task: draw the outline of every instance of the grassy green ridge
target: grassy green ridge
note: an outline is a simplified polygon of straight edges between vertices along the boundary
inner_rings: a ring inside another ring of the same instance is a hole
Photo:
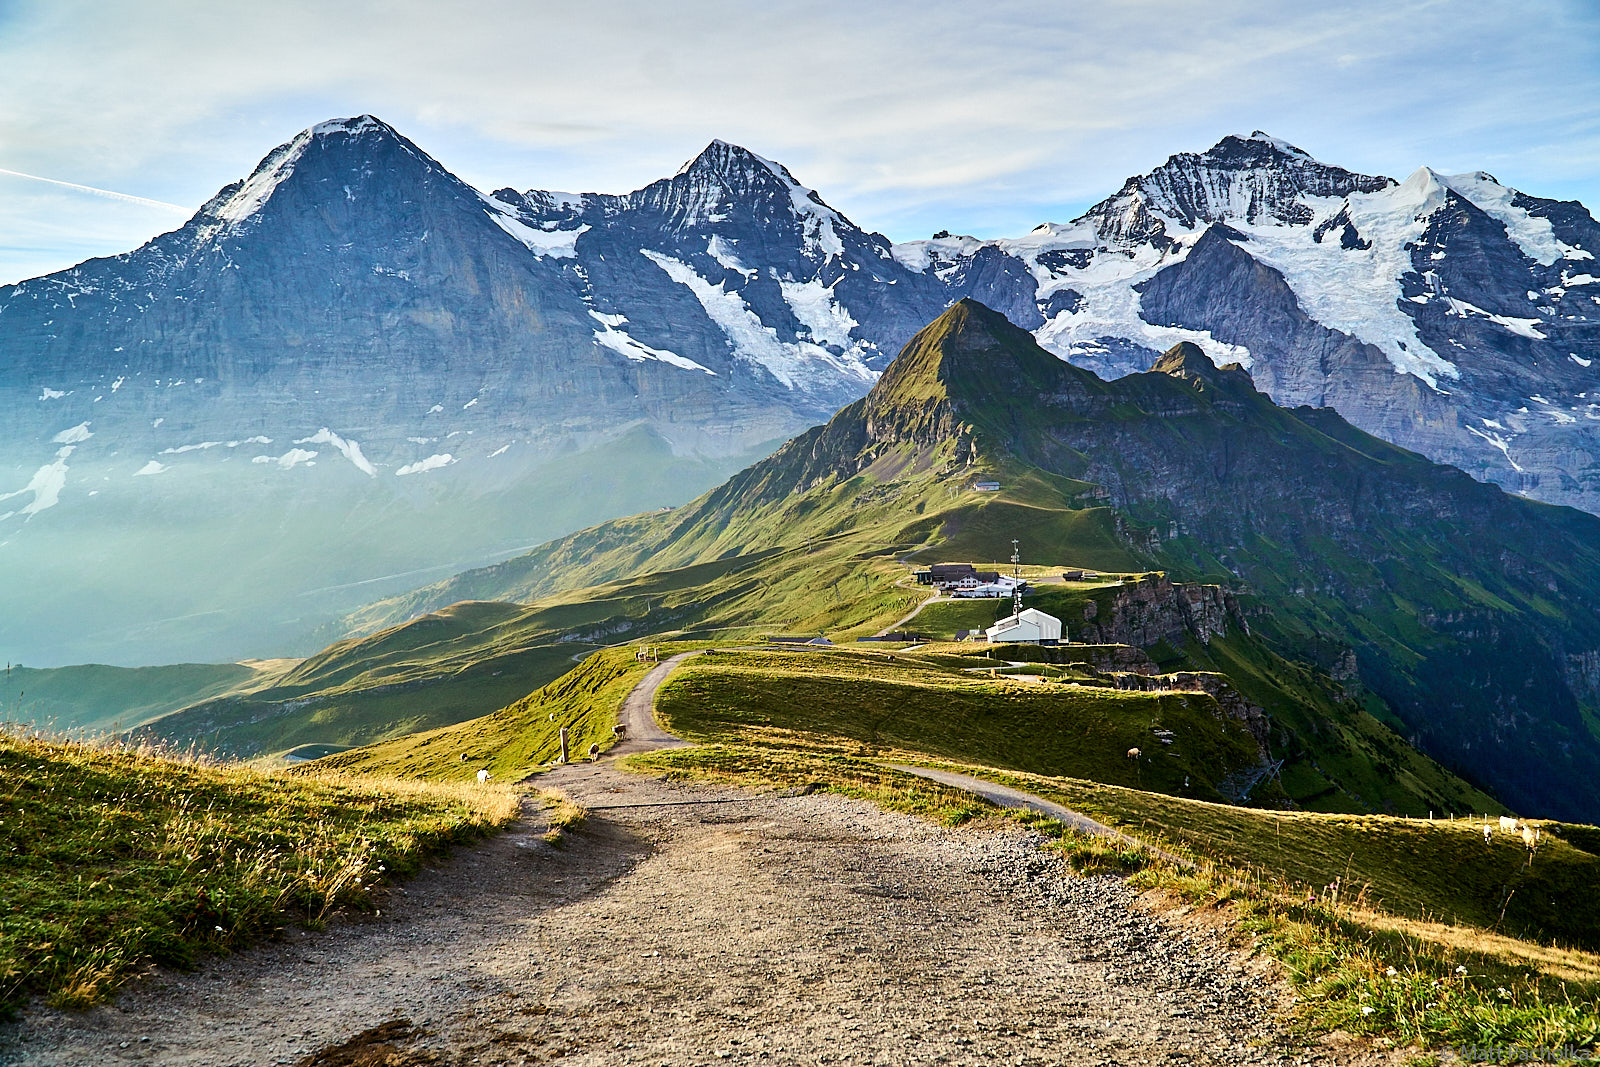
[[[64,1006],[83,1006],[103,998],[147,962],[187,966],[203,953],[228,951],[271,935],[287,922],[317,921],[336,908],[373,908],[383,883],[416,868],[424,856],[505,823],[517,813],[516,796],[508,790],[455,788],[311,775],[290,778],[165,758],[130,749],[94,746],[0,733],[0,1010],[11,1009],[32,993]]]
[[[691,741],[726,744],[756,741],[805,749],[889,750],[986,762],[1044,773],[1069,774],[1163,791],[1217,798],[1216,783],[1231,772],[1252,766],[1259,760],[1256,743],[1240,723],[1224,718],[1213,699],[1202,693],[1147,693],[983,678],[906,656],[839,651],[709,652],[679,667],[658,692],[656,711],[667,728]],[[1174,730],[1177,743],[1163,747],[1151,733],[1157,727]],[[1134,762],[1125,753],[1143,745],[1148,757]]]
[[[230,758],[253,758],[309,744],[353,746],[476,718],[508,704],[570,669],[573,654],[593,648],[593,644],[563,641],[557,627],[528,621],[526,609],[515,605],[467,603],[426,615],[365,638],[340,642],[309,659],[265,688],[201,701],[148,722],[131,733],[132,739],[170,745],[196,744],[210,752]]]
[[[1203,644],[1191,637],[1181,648],[1153,649],[1173,669],[1220,673],[1238,691],[1269,714],[1274,724],[1270,754],[1285,761],[1278,783],[1282,795],[1299,807],[1322,811],[1417,815],[1469,812],[1501,814],[1509,811],[1496,798],[1474,787],[1404,741],[1393,729],[1400,723],[1380,721],[1371,711],[1387,711],[1381,701],[1363,700],[1314,666],[1285,659],[1254,635],[1235,631]],[[953,646],[968,654],[1014,660],[1072,661],[1088,656],[1089,646],[975,646]],[[1067,590],[1046,608],[1070,617],[1080,610],[1080,595]]]
[[[351,774],[450,782],[473,780],[480,769],[487,770],[499,781],[516,781],[542,770],[560,755],[559,732],[563,726],[569,730],[569,753],[573,759],[585,756],[592,743],[608,750],[615,741],[613,730],[622,699],[654,664],[636,662],[632,648],[611,648],[589,656],[573,670],[494,713],[463,723],[404,736],[323,758],[306,765],[306,774],[334,770]]]

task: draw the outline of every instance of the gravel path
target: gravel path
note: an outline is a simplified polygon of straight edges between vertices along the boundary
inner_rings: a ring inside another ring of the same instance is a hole
[[[15,1067],[294,1065],[298,1067],[411,1067],[478,1064],[886,1064],[1260,1064],[1369,1062],[1368,1052],[1300,1048],[1282,1027],[1283,992],[1206,928],[1179,930],[1137,908],[1133,891],[1117,879],[1075,877],[1022,830],[950,830],[829,794],[793,796],[628,775],[607,760],[561,767],[544,778],[590,809],[590,818],[558,847],[543,840],[544,820],[530,809],[515,827],[397,888],[378,917],[341,922],[325,933],[291,932],[277,942],[186,974],[156,972],[108,1005],[77,1014],[37,1008],[0,1033],[0,1064]],[[628,733],[616,753],[683,743],[655,726],[651,711],[655,689],[684,655],[654,668],[623,706]],[[1013,804],[1057,806],[968,776],[907,768]]]
[[[790,797],[628,775],[603,762],[564,767],[550,778],[594,812],[561,848],[542,842],[536,817],[406,884],[378,919],[344,922],[325,933],[301,933],[189,974],[162,973],[126,991],[113,1005],[73,1014],[36,1009],[0,1037],[0,1063],[26,1065],[439,1064],[823,1064],[1287,1063],[1275,984],[1239,966],[1212,934],[1172,929],[1135,907],[1132,892],[1116,879],[1071,877],[1022,830],[949,830],[828,794]],[[411,1022],[370,1039],[388,1058],[361,1060],[328,1052],[369,1028],[400,1019]],[[1309,1062],[1345,1062],[1320,1051]]]
[[[1132,841],[1112,828],[1070,809],[1032,794],[983,779],[955,772],[900,764],[891,764],[895,769],[977,794],[1001,806],[1027,809],[1057,819],[1078,832]]]
[[[609,750],[609,755],[615,757],[654,749],[683,746],[686,742],[662,729],[654,718],[654,702],[657,690],[672,671],[684,661],[701,653],[693,651],[674,655],[654,667],[626,696],[619,711],[618,720],[625,730],[623,738]]]
[[[950,771],[900,764],[891,764],[895,769],[972,792],[1000,806],[1027,809],[1055,819],[1081,833],[1105,837],[1142,848],[1176,866],[1188,866],[1188,862],[1167,851],[1159,849],[1066,807],[1033,794],[981,778]]]

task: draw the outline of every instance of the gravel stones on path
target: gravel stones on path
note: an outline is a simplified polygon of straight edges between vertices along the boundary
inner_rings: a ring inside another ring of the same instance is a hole
[[[1120,879],[1074,877],[1025,830],[946,829],[829,794],[790,796],[628,775],[603,762],[565,767],[546,778],[593,812],[559,847],[544,842],[536,815],[396,889],[379,917],[341,922],[325,933],[301,932],[186,975],[163,972],[124,991],[114,1004],[77,1014],[36,1008],[0,1033],[0,1063],[23,1066],[222,1065],[460,1064],[677,1065],[710,1064],[1259,1064],[1347,1062],[1364,1053],[1299,1048],[1281,1026],[1282,988],[1241,963],[1210,931],[1179,929],[1140,910]]]

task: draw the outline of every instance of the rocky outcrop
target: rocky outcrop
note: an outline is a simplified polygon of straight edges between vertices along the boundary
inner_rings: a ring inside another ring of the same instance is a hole
[[[1589,650],[1567,656],[1566,680],[1578,697],[1594,704],[1600,704],[1600,650]]]
[[[1226,636],[1230,624],[1248,635],[1249,627],[1235,595],[1219,586],[1174,583],[1163,574],[1127,582],[1096,596],[1084,609],[1082,627],[1074,627],[1086,643],[1152,647],[1164,641],[1178,647],[1191,638],[1207,645],[1215,637]]]
[[[1241,723],[1256,741],[1263,758],[1267,756],[1267,746],[1271,731],[1271,724],[1264,709],[1252,703],[1234,687],[1226,676],[1207,672],[1178,672],[1169,674],[1149,675],[1134,673],[1118,673],[1111,676],[1117,689],[1147,692],[1175,691],[1180,692],[1203,692],[1215,699],[1222,717]]]

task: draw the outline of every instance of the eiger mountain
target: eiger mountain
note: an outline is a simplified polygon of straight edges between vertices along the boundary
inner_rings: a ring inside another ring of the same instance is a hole
[[[347,607],[615,514],[677,503],[866,391],[900,345],[951,302],[969,296],[1003,312],[1056,354],[1109,377],[1142,369],[1175,341],[1192,340],[1220,362],[1238,361],[1280,403],[1330,405],[1367,431],[1535,497],[1600,511],[1588,455],[1599,410],[1588,399],[1600,286],[1589,273],[1600,230],[1582,206],[1532,199],[1481,176],[1445,177],[1423,170],[1403,184],[1328,167],[1260,133],[1172,159],[1075,220],[1008,241],[945,237],[897,246],[852,224],[774,162],[717,141],[673,176],[626,195],[473,190],[384,123],[365,115],[307,129],[205,205],[186,225],[132,252],[0,289],[0,577],[7,587],[0,636],[8,657],[34,663],[90,659],[133,662],[303,651],[312,626]]]
[[[247,179],[223,189],[185,225],[136,251],[0,289],[0,402],[5,408],[0,493],[0,645],[11,660],[147,662],[312,650],[304,635],[335,612],[613,515],[681,502],[866,390],[884,360],[862,333],[899,342],[945,302],[925,284],[921,301],[896,299],[921,279],[892,259],[887,242],[851,226],[776,165],[716,143],[675,176],[627,197],[486,196],[462,183],[386,124],[363,117],[318,125],[271,153]],[[884,294],[856,300],[853,320],[832,291]]]
[[[460,576],[371,610],[368,622],[395,622],[463,600],[527,600],[674,567],[739,571],[724,594],[747,612],[723,611],[721,626],[786,614],[780,557],[816,587],[860,581],[827,571],[807,543],[833,544],[855,561],[921,549],[920,558],[1004,558],[1018,536],[1030,562],[1122,557],[1119,569],[1161,568],[1177,580],[1221,583],[1238,590],[1250,633],[1283,659],[1264,668],[1192,642],[1180,652],[1205,669],[1245,672],[1278,687],[1311,669],[1323,687],[1339,688],[1439,762],[1526,813],[1589,820],[1600,810],[1594,767],[1600,756],[1600,517],[1522,499],[1362,432],[1329,408],[1277,407],[1237,364],[1218,368],[1195,344],[1180,342],[1145,371],[1107,382],[1048,353],[1028,333],[979,303],[962,300],[913,338],[868,394],[694,502],[669,513],[616,520],[553,542],[525,556]],[[704,595],[669,610],[660,591],[692,581],[696,570],[658,577],[648,595],[614,596],[615,619],[585,618],[586,629],[629,635],[705,623]],[[970,491],[979,476],[1000,481],[998,494]],[[1064,620],[1079,635],[1087,617]]]

